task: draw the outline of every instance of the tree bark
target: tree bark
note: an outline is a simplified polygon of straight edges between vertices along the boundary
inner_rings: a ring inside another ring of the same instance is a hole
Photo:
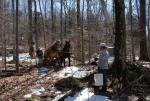
[[[89,2],[90,4],[89,0],[87,0],[87,25],[88,35],[89,41],[88,46],[89,44],[88,49],[89,57],[88,55],[89,60],[89,64],[91,61],[91,39],[90,28],[90,24],[89,26],[90,22],[90,6]]]
[[[37,50],[39,46],[38,39],[37,24],[38,26],[37,21],[37,15],[38,17],[37,12],[37,5],[36,0],[34,0],[34,25],[35,37],[36,49]]]
[[[53,7],[54,2],[55,1],[51,0],[51,32],[52,30],[51,38],[53,42],[55,40],[54,35],[54,30],[55,26],[54,21],[54,5]]]
[[[122,70],[125,69],[126,53],[126,38],[125,23],[125,9],[124,0],[114,0],[115,8],[115,31],[114,35],[115,34],[114,53],[115,59],[113,64],[113,68],[116,68],[118,74],[116,75],[122,75]]]
[[[136,0],[136,8],[138,16],[138,19],[140,19],[140,15],[138,5],[138,0]]]
[[[32,24],[32,0],[28,0],[28,25],[29,29],[28,40],[29,48],[31,46],[33,41],[33,37]]]
[[[140,60],[143,60],[148,61],[149,60],[148,56],[147,47],[146,38],[147,40],[146,35],[146,0],[140,0],[140,20],[139,27],[140,31],[139,31],[141,36],[140,45]]]
[[[84,46],[84,30],[83,32],[84,24],[84,0],[83,0],[82,13],[82,19],[81,32],[81,37],[82,51],[82,64],[84,64],[85,60],[85,56],[84,51],[85,53]]]
[[[63,40],[63,0],[60,0],[60,7],[61,5],[60,9],[61,7],[60,14],[60,20],[61,18],[60,22],[61,27],[60,36],[61,43]]]
[[[16,0],[16,60],[15,58],[16,62],[16,72],[19,72],[19,53],[18,40],[18,25],[19,21],[18,23],[19,15],[18,13],[19,9],[18,11],[19,5],[19,0]]]
[[[42,20],[43,27],[41,28],[43,28],[44,38],[44,47],[46,50],[46,37],[45,28],[45,24],[44,17],[42,13],[42,9],[40,0],[38,0],[39,4],[40,12],[41,12]]]
[[[147,25],[148,29],[148,35],[147,42],[148,42],[147,46],[149,59],[150,59],[150,52],[149,54],[150,48],[150,2],[149,0],[148,9],[148,18],[147,23],[148,21]]]
[[[77,26],[80,27],[80,0],[77,0]]]
[[[130,0],[129,5],[130,19],[130,27],[131,25],[130,30],[131,40],[132,54],[132,61],[135,61],[135,57],[134,46],[134,41],[133,30],[132,26],[133,28],[133,23],[132,10],[132,0]]]

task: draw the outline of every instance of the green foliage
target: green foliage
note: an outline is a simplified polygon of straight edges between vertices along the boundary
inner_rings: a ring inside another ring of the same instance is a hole
[[[39,101],[33,98],[27,98],[23,101]]]
[[[71,89],[76,88],[81,88],[82,87],[82,83],[78,80],[77,79],[72,77],[67,77],[69,78],[65,78],[60,80],[56,83],[55,84],[56,87],[59,88],[67,88]]]

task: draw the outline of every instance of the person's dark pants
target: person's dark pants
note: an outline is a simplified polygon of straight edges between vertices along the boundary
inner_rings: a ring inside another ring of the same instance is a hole
[[[103,83],[102,90],[105,91],[107,90],[107,74],[108,70],[106,69],[100,69],[99,67],[98,72],[98,73],[102,73],[103,75]]]

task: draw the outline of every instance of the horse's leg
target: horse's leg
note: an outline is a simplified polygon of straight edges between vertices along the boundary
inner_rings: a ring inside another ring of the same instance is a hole
[[[65,67],[66,66],[65,63],[65,58],[63,58],[64,66]]]
[[[70,56],[68,57],[69,63],[69,67],[71,65]]]

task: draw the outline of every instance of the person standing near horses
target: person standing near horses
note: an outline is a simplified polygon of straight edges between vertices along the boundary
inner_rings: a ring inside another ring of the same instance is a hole
[[[107,48],[106,43],[102,43],[100,44],[99,53],[100,51],[99,55],[98,68],[98,72],[103,74],[103,85],[102,90],[105,91],[107,90],[107,79],[108,73],[107,75],[108,71],[109,67],[108,69],[108,65],[109,51],[108,53]]]
[[[36,57],[38,58],[38,62],[41,63],[44,57],[42,49],[39,47],[36,52]]]

